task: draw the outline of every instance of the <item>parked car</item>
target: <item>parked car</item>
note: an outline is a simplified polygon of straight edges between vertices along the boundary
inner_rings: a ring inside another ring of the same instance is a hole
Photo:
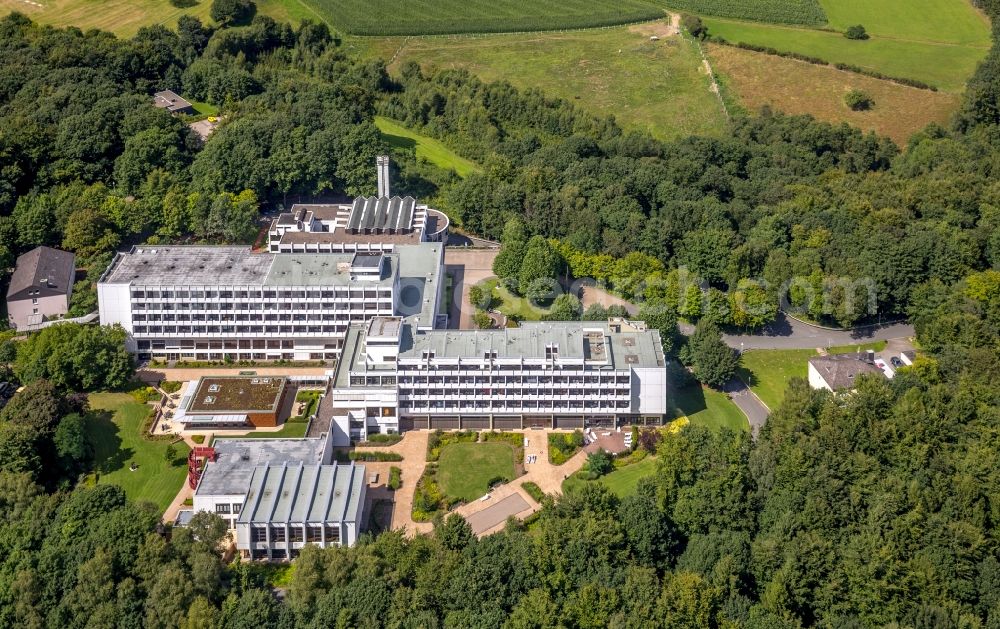
[[[890,361],[892,367],[897,368],[903,367],[904,365],[903,361],[897,356],[891,356]]]

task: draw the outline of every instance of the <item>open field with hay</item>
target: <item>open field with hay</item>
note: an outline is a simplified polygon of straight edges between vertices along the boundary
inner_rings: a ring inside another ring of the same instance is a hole
[[[747,111],[756,112],[765,106],[791,114],[810,114],[818,119],[834,123],[843,122],[890,137],[902,146],[912,134],[933,122],[946,125],[960,104],[960,96],[956,94],[923,90],[836,69],[727,46],[712,45],[708,48],[711,61],[716,71],[723,76],[730,91]],[[875,104],[869,111],[853,111],[844,102],[844,95],[852,89],[862,90],[871,96]]]

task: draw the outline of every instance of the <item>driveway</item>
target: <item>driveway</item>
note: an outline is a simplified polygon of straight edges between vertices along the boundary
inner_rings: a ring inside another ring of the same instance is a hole
[[[723,390],[734,403],[746,416],[750,425],[752,434],[755,439],[758,435],[760,430],[766,422],[770,412],[768,408],[747,386],[739,377],[734,377],[724,385]]]

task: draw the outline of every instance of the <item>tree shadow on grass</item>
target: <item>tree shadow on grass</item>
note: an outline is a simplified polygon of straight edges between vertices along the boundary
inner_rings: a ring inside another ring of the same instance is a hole
[[[707,409],[707,403],[701,385],[696,382],[683,385],[679,388],[674,390],[675,392],[670,404],[672,413],[672,417],[691,416]]]
[[[737,370],[737,377],[745,383],[749,387],[755,386],[759,384],[759,380],[754,373],[745,367],[740,366]]]
[[[94,453],[94,471],[104,475],[124,468],[135,454],[134,449],[122,447],[122,440],[119,435],[120,429],[112,420],[113,414],[109,411],[98,411],[88,414],[87,435]]]

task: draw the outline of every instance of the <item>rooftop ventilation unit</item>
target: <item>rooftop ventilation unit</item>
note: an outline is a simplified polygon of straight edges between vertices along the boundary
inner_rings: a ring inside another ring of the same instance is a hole
[[[216,400],[216,396],[206,396],[203,402],[205,405],[209,405],[214,404]]]
[[[211,384],[209,387],[209,392],[216,392],[220,391],[220,385],[216,384]]]

